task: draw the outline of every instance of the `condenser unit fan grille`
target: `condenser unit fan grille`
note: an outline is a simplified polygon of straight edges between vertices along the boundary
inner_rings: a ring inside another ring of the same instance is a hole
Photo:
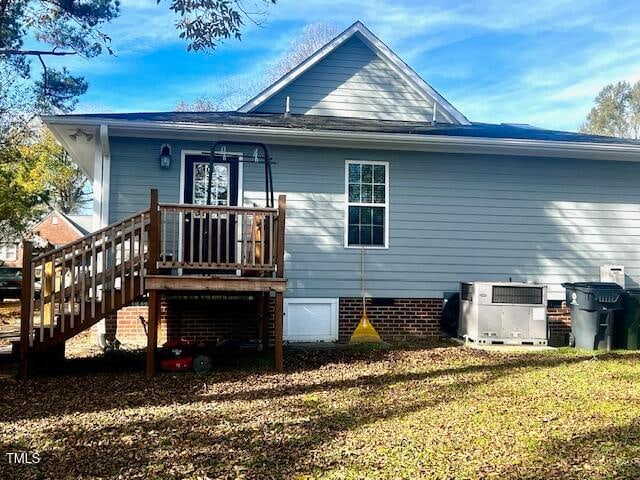
[[[492,286],[492,303],[517,304],[524,304],[531,305],[543,303],[543,288],[537,287],[504,286],[503,286]]]

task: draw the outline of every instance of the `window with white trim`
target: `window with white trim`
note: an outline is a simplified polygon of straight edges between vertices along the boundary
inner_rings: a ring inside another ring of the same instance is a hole
[[[17,260],[18,248],[18,243],[4,243],[0,245],[0,260],[5,261],[13,261]]]
[[[388,231],[388,162],[360,161],[346,161],[346,170],[345,192],[346,198],[345,246],[350,247],[356,246],[371,247],[387,247]]]

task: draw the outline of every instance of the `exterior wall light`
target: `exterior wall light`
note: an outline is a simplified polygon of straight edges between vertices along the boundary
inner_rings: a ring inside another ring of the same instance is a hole
[[[166,169],[170,168],[171,162],[171,146],[168,144],[164,144],[161,146],[160,153],[160,167]]]

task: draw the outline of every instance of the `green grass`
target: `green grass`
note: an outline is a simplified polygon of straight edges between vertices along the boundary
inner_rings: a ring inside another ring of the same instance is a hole
[[[329,478],[333,479],[464,478],[640,478],[640,355],[633,353],[598,355],[568,350],[524,354],[484,352],[455,346],[406,344],[399,347],[359,347],[316,352],[294,351],[287,356],[287,374],[277,375],[265,370],[264,361],[253,370],[233,368],[206,376],[162,375],[148,383],[139,373],[81,375],[34,379],[24,385],[3,380],[3,406],[0,416],[1,453],[17,450],[39,451],[43,460],[39,465],[18,467],[0,463],[0,478]]]

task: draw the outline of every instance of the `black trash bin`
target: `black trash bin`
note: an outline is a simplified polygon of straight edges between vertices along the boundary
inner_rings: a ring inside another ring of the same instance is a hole
[[[566,288],[566,301],[571,310],[571,325],[572,343],[577,348],[589,350],[608,350],[612,348],[615,313],[622,309],[623,295],[624,291],[622,287],[615,283],[599,282],[578,282],[561,284]]]
[[[618,348],[632,350],[638,350],[640,347],[640,288],[626,289],[622,304],[623,310],[618,313],[616,317],[616,324],[614,330],[614,348]]]

